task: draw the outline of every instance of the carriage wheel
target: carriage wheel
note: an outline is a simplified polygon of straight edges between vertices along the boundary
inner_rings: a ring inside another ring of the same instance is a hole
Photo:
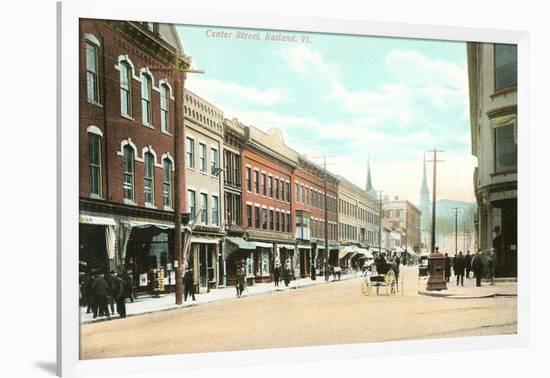
[[[370,282],[370,277],[366,276],[365,276],[362,281],[361,286],[362,293],[366,296],[369,296],[371,292],[372,286]]]
[[[396,294],[397,290],[397,286],[395,274],[392,269],[386,274],[385,278],[386,294],[392,296]]]

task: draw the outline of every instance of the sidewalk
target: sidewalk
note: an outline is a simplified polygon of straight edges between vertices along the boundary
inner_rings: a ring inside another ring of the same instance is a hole
[[[139,297],[132,303],[126,302],[126,311],[127,317],[163,311],[172,310],[195,306],[224,300],[237,299],[235,287],[232,286],[223,288],[215,289],[208,293],[200,294],[195,294],[196,302],[189,299],[181,305],[175,305],[175,294],[163,294],[156,298],[149,295]],[[303,278],[291,281],[288,287],[285,287],[284,282],[280,282],[280,286],[276,287],[273,282],[269,283],[260,283],[252,286],[248,286],[242,297],[252,296],[280,291],[285,291],[317,285],[328,284],[333,282],[332,275],[328,281],[325,281],[324,276],[319,277],[314,281],[309,278]],[[106,317],[99,317],[93,320],[93,314],[86,314],[86,307],[80,307],[80,324],[86,324],[108,320]],[[352,273],[340,276],[342,281],[360,277],[360,273]],[[116,313],[116,304],[115,306],[115,314],[110,317],[117,320],[120,317]]]
[[[486,298],[501,296],[517,296],[517,283],[512,280],[497,280],[494,286],[491,286],[489,281],[482,280],[482,287],[476,287],[475,284],[476,280],[474,278],[464,279],[464,286],[456,286],[456,280],[455,276],[452,276],[447,284],[447,290],[435,291],[426,291],[427,278],[423,277],[420,282],[420,288],[418,292],[419,295],[457,299]]]

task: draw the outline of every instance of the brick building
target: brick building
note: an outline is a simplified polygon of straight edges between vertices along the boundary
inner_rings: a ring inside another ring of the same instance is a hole
[[[422,214],[420,210],[407,200],[401,200],[396,196],[392,201],[387,196],[383,202],[383,214],[382,225],[387,229],[401,233],[401,249],[420,253],[422,243],[421,236],[421,218]]]
[[[175,159],[175,146],[184,139],[174,140],[175,127],[181,128],[178,136],[183,137],[183,120],[176,110],[178,106],[183,107],[183,98],[176,92],[183,90],[184,78],[173,69],[189,68],[189,58],[185,56],[174,26],[164,24],[82,19],[80,23],[80,66],[79,89],[80,93],[79,134],[79,205],[80,209],[79,252],[82,270],[93,270],[127,269],[132,271],[135,285],[146,290],[148,274],[169,269],[174,258],[173,247],[174,196],[178,191],[182,193],[185,186],[183,176],[179,188],[174,188],[174,174],[178,169],[181,177],[182,167]]]
[[[298,166],[294,173],[294,196],[293,200],[296,228],[295,232],[297,251],[299,258],[299,265],[300,277],[311,275],[312,264],[315,268],[322,268],[322,262],[325,252],[325,170],[304,156],[298,156]],[[337,237],[337,192],[338,178],[327,171],[327,186],[326,191],[327,197],[328,235],[329,249],[338,250]]]
[[[270,129],[266,133],[252,126],[244,126],[244,144],[241,152],[242,180],[242,216],[243,226],[246,230],[243,236],[244,242],[252,243],[253,250],[246,249],[243,242],[239,251],[245,251],[248,278],[255,281],[266,281],[272,278],[273,269],[276,264],[290,264],[295,275],[299,275],[295,253],[294,230],[294,223],[292,207],[292,189],[293,171],[297,165],[297,154],[285,145],[282,134],[279,129]],[[239,254],[233,254],[233,258],[227,259],[228,271],[232,269]]]

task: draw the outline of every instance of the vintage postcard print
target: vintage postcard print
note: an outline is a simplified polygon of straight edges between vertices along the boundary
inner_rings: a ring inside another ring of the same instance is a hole
[[[81,18],[79,24],[78,48],[79,60],[79,197],[78,240],[79,278],[80,360],[163,355],[482,336],[511,335],[518,333],[517,286],[519,249],[518,242],[518,63],[517,44],[395,38]]]

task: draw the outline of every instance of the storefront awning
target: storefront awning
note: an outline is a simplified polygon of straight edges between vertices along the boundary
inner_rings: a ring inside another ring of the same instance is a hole
[[[272,248],[273,246],[273,244],[272,243],[260,242],[250,242],[254,244],[256,248]]]
[[[79,223],[84,224],[100,225],[111,226],[116,226],[116,221],[112,218],[95,216],[87,215],[82,215],[82,213],[79,217]]]
[[[191,235],[191,243],[213,244],[217,244],[219,241],[219,239],[196,236]]]
[[[280,248],[290,249],[294,250],[295,248],[295,246],[293,245],[277,244],[277,246],[280,250]],[[303,246],[299,246],[299,248],[311,248],[311,246],[306,246],[308,247]]]
[[[345,247],[341,247],[339,251],[339,259],[343,259],[348,257],[355,253],[356,251],[356,247],[352,246],[343,246]]]
[[[254,250],[256,247],[255,243],[247,241],[245,239],[237,237],[227,237],[224,239],[231,243],[235,246],[240,249],[247,250]]]
[[[132,228],[145,228],[156,227],[163,230],[170,229],[175,229],[174,225],[165,224],[152,222],[134,221],[130,221],[129,223]]]

